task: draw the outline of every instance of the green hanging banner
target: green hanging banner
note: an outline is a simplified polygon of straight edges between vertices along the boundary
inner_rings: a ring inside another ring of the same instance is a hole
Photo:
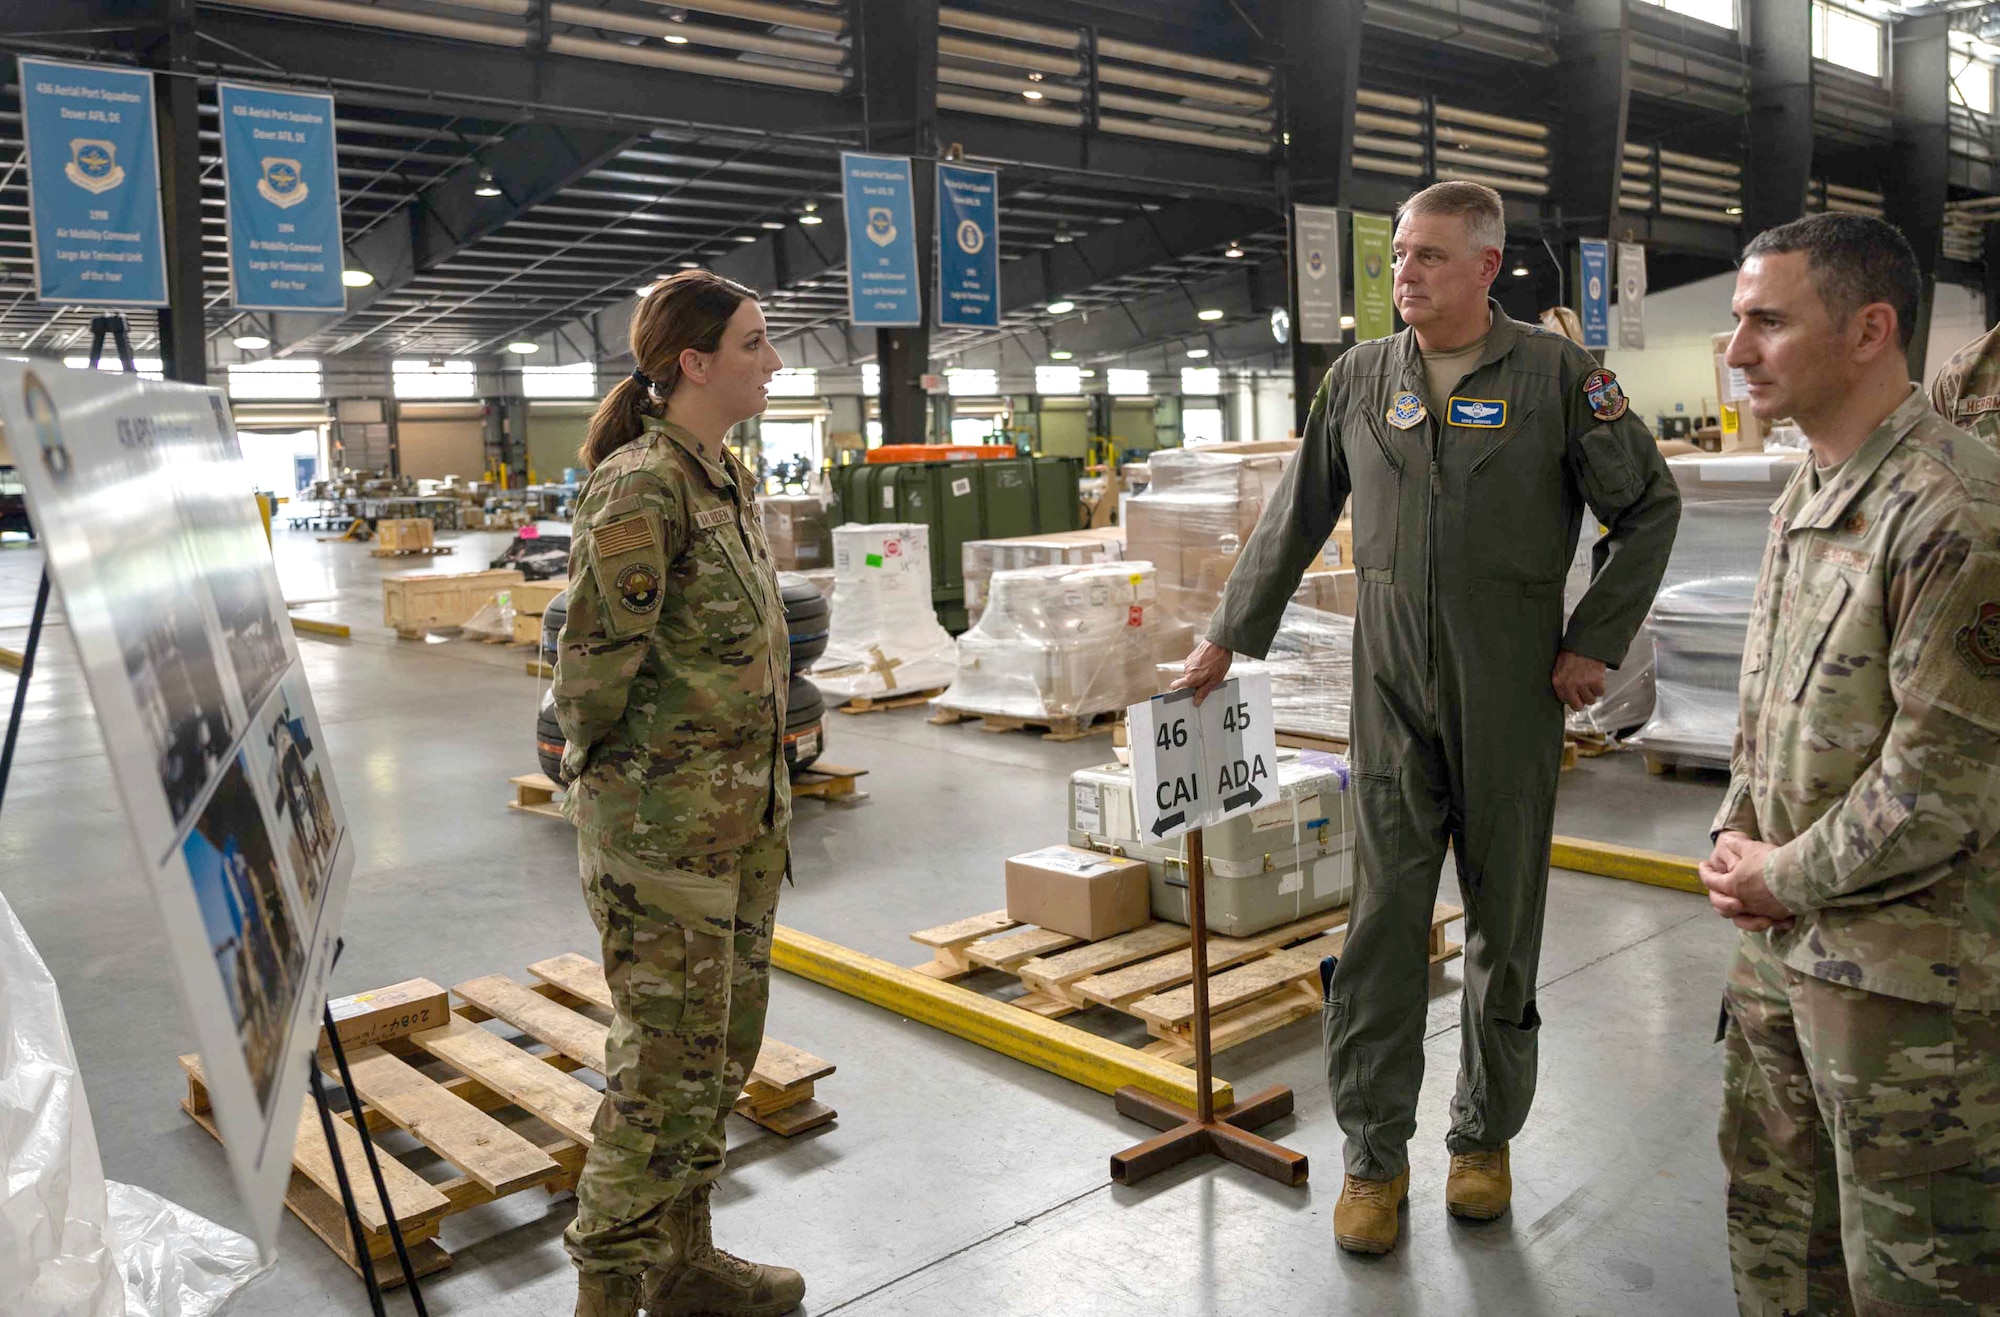
[[[1390,217],[1355,212],[1352,217],[1352,239],[1355,333],[1357,342],[1386,337],[1395,332],[1392,298],[1391,253],[1393,222]]]

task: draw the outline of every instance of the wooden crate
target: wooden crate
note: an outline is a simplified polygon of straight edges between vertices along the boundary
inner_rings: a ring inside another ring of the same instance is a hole
[[[981,970],[996,970],[1017,978],[1025,991],[1008,1004],[1050,1020],[1100,1006],[1141,1020],[1155,1040],[1140,1050],[1185,1066],[1193,1061],[1192,952],[1189,928],[1166,921],[1151,921],[1137,929],[1095,942],[1014,922],[1003,909],[912,934],[910,939],[932,950],[932,961],[915,968],[927,976],[951,981]],[[1338,955],[1346,935],[1347,910],[1329,911],[1248,937],[1209,936],[1208,963],[1212,1047],[1219,1052],[1319,1012],[1318,967],[1323,956]],[[1457,957],[1464,948],[1444,935],[1447,925],[1463,916],[1462,908],[1439,902],[1429,932],[1429,955],[1434,965]]]
[[[411,550],[432,548],[435,543],[433,521],[429,518],[391,519],[386,518],[376,521],[378,548],[385,550]]]
[[[378,1135],[377,1154],[390,1202],[419,1277],[444,1269],[453,1261],[437,1236],[445,1218],[532,1188],[553,1194],[573,1189],[584,1162],[601,1093],[572,1073],[582,1068],[602,1072],[608,1026],[584,1008],[609,1010],[610,992],[598,963],[570,952],[530,966],[533,985],[492,974],[454,987],[459,1004],[436,1028],[376,1031],[377,1042],[347,1050],[350,1072],[367,1106],[368,1129]],[[837,1114],[815,1098],[814,1084],[835,1072],[835,1065],[767,1036],[735,1112],[786,1137],[828,1124]],[[353,1268],[360,1269],[339,1198],[338,1180],[313,1101],[303,1100],[286,1206]],[[351,1113],[339,1113],[334,1137],[354,1191],[368,1251],[384,1284],[402,1284],[385,1211],[372,1182]],[[178,1058],[189,1083],[183,1110],[220,1141],[199,1056]],[[443,1180],[422,1176],[402,1159],[429,1161],[418,1147],[442,1160]],[[429,984],[416,980],[380,992],[405,997]],[[502,1020],[513,1037],[481,1027],[486,1020]]]
[[[423,573],[384,577],[384,624],[395,629],[401,638],[418,638],[434,627],[459,627],[472,617],[496,591],[518,587],[525,579],[521,572],[510,568],[458,574]]]
[[[516,610],[513,616],[511,642],[518,645],[540,646],[543,617],[540,613],[523,613],[516,604]]]
[[[569,583],[566,578],[540,581],[527,581],[510,591],[512,605],[518,614],[542,615],[551,601],[568,588]]]

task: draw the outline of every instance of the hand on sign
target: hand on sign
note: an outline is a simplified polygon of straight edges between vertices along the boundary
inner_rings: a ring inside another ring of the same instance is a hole
[[[1552,679],[1552,685],[1560,700],[1573,711],[1582,712],[1602,698],[1606,688],[1606,666],[1603,662],[1568,651],[1562,651],[1558,656]]]
[[[1172,683],[1171,690],[1193,688],[1195,692],[1195,703],[1199,706],[1211,691],[1227,678],[1233,659],[1233,652],[1204,638],[1185,661],[1182,675]]]

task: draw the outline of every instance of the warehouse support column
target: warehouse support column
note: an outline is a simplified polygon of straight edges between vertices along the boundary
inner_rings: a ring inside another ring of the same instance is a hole
[[[1982,231],[1983,300],[1985,313],[1983,324],[1989,328],[2000,324],[2000,222],[1988,221]]]
[[[1551,184],[1555,214],[1571,270],[1570,289],[1581,288],[1576,239],[1591,237],[1623,238],[1618,226],[1621,171],[1627,128],[1630,89],[1629,34],[1623,0],[1576,0],[1557,42],[1563,93],[1554,132]],[[1572,291],[1572,301],[1580,308],[1582,294]]]
[[[929,369],[929,333],[935,253],[935,161],[938,156],[937,109],[939,0],[859,0],[855,7],[867,150],[912,157],[913,204],[923,327],[877,330],[877,360],[880,367],[880,404],[884,444],[922,444],[928,439],[928,398],[921,379]]]
[[[1902,230],[1914,249],[1923,277],[1923,296],[1908,353],[1911,378],[1923,379],[1936,275],[1941,252],[1949,163],[1949,14],[1937,13],[1898,20],[1891,27],[1895,96],[1895,147],[1884,175],[1885,217]]]
[[[154,74],[169,305],[157,313],[165,377],[188,383],[207,383],[200,180],[201,175],[195,21],[195,0],[160,0],[165,25],[164,70]]]
[[[1286,303],[1292,326],[1290,338],[1295,431],[1302,434],[1313,398],[1324,375],[1343,350],[1349,330],[1340,344],[1302,343],[1296,272],[1299,248],[1292,207],[1297,204],[1336,206],[1343,204],[1349,191],[1362,33],[1363,0],[1289,0],[1284,11],[1284,50],[1283,125],[1290,138],[1280,192],[1286,199],[1288,247]],[[1343,245],[1337,263],[1344,283],[1348,281],[1347,248]]]
[[[1814,139],[1810,7],[1795,0],[1745,0],[1745,21],[1754,38],[1750,70],[1751,100],[1743,197],[1744,211],[1742,232],[1745,239],[1801,216],[1811,175]]]

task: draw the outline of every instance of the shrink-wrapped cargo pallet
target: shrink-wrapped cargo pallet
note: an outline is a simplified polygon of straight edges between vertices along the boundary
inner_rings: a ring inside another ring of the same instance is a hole
[[[961,547],[966,606],[969,618],[976,622],[985,606],[988,584],[994,572],[1040,566],[1079,565],[1120,561],[1125,557],[1122,527],[1109,527],[1024,537],[968,541]]]
[[[833,552],[830,517],[827,507],[817,495],[808,493],[782,493],[759,496],[758,505],[762,525],[778,569],[784,571],[813,571],[831,568]]]
[[[909,522],[842,525],[833,530],[835,587],[828,644],[823,657],[810,668],[810,678],[827,696],[840,700],[943,688],[956,675],[955,643],[939,623],[932,605],[928,526]]]
[[[1156,572],[1148,562],[1084,566],[1044,566],[994,572],[988,604],[979,622],[959,639],[957,677],[937,703],[957,712],[1039,721],[1088,717],[1125,708],[1154,694],[1153,670],[1160,662],[1182,659],[1193,645],[1193,628],[1168,616],[1160,606]]]

